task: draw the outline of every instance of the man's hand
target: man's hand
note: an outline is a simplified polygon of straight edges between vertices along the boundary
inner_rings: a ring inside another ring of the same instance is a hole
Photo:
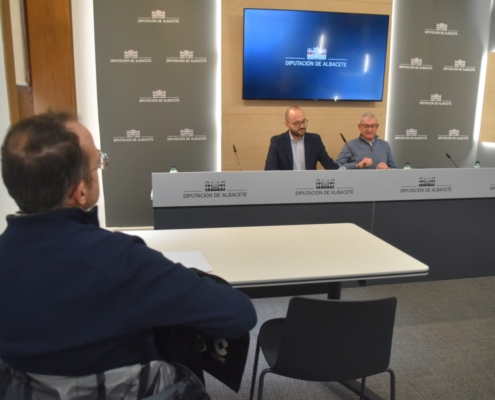
[[[371,158],[365,157],[358,163],[357,164],[357,168],[364,168],[368,167],[372,165],[373,161]]]
[[[378,164],[376,168],[377,169],[390,169],[388,165],[386,163],[382,162]]]

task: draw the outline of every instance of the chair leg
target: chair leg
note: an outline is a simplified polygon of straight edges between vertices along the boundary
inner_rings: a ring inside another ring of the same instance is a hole
[[[263,370],[261,374],[260,375],[258,393],[258,400],[262,400],[263,396],[264,379],[265,375],[271,372],[271,370],[272,369],[268,368],[264,370]]]
[[[259,357],[260,347],[259,339],[257,340],[256,349],[254,363],[253,369],[253,373],[251,386],[250,395],[250,400],[253,400],[255,385],[256,381],[256,377],[258,361]]]
[[[362,400],[364,400],[365,386],[366,381],[366,377],[363,377],[361,381],[360,395],[359,399]]]
[[[390,398],[391,400],[395,400],[395,390],[396,392],[395,384],[396,380],[394,371],[392,369],[388,368],[386,370],[390,375],[390,382],[391,380],[390,387]]]

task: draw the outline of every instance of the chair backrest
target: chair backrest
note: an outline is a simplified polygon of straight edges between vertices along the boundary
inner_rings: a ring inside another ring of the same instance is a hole
[[[286,376],[313,381],[340,381],[360,378],[383,372],[389,365],[397,299],[392,298],[364,301],[318,300],[300,297],[295,297],[290,301],[277,360],[273,369]]]

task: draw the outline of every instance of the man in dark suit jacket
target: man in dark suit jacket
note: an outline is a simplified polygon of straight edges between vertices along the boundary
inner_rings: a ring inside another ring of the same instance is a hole
[[[293,106],[288,108],[285,114],[285,121],[288,131],[271,138],[270,145],[265,165],[265,170],[316,170],[316,164],[319,161],[325,169],[337,169],[340,167],[328,155],[322,142],[320,135],[312,133],[306,133],[306,129],[308,122],[303,111],[298,107]]]

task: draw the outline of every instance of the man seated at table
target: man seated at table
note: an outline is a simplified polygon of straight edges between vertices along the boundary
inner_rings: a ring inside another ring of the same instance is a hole
[[[67,383],[66,377],[94,376],[108,370],[119,371],[124,392],[134,392],[143,370],[150,370],[146,390],[148,395],[161,390],[174,383],[176,370],[173,365],[160,361],[151,328],[178,325],[192,328],[211,338],[239,338],[256,325],[255,311],[249,297],[227,285],[221,285],[165,258],[162,254],[149,248],[140,238],[99,228],[96,205],[99,195],[98,169],[104,169],[108,162],[107,156],[96,148],[90,132],[70,114],[48,113],[25,119],[9,129],[1,150],[2,176],[9,193],[20,207],[20,212],[7,217],[7,227],[0,240],[0,358],[15,371],[55,376],[54,384],[67,385],[66,390],[78,385],[75,379]],[[107,380],[106,384],[113,385],[114,381]]]
[[[308,122],[302,109],[295,106],[288,108],[285,114],[285,124],[288,129],[286,132],[271,138],[270,145],[265,165],[265,170],[316,170],[317,161],[326,169],[338,169],[339,167],[328,155],[322,142],[320,135],[306,132]]]
[[[382,140],[377,136],[377,132],[379,125],[376,116],[371,113],[366,113],[362,115],[358,128],[360,131],[360,136],[354,140],[350,140],[342,149],[335,162],[347,169],[383,169],[398,168],[393,156],[390,146],[386,141]]]

